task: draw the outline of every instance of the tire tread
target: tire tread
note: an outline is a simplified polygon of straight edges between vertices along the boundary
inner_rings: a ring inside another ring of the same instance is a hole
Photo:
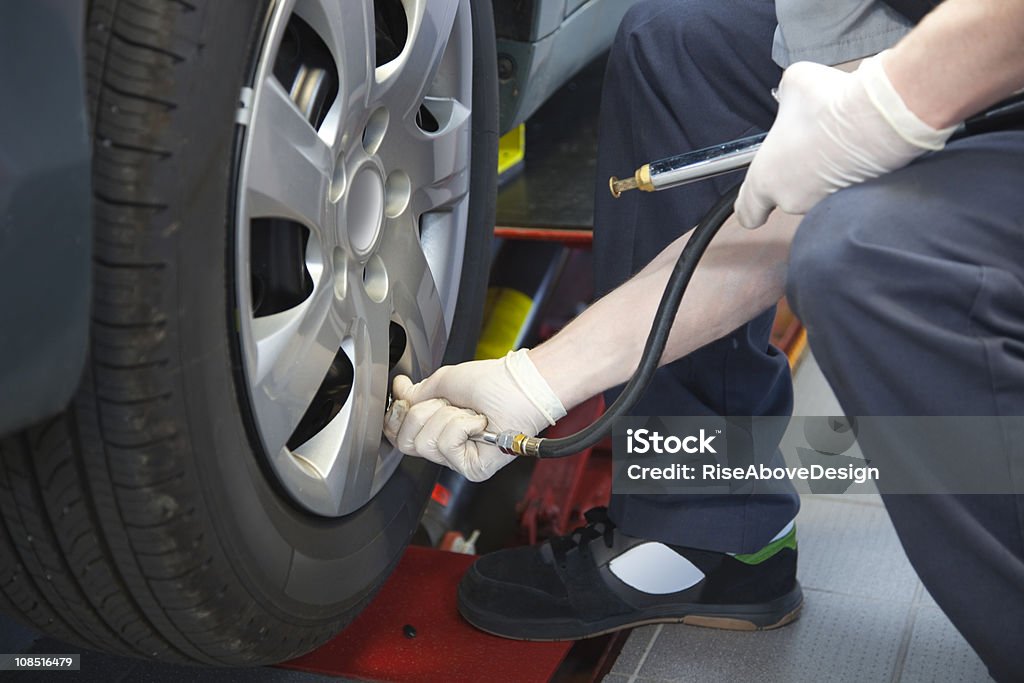
[[[199,35],[200,8],[182,0],[95,0],[90,7],[86,37],[88,101],[94,132],[94,295],[90,358],[78,397],[70,410],[46,424],[0,442],[0,605],[26,623],[72,644],[114,653],[186,663],[217,665],[257,664],[289,658],[338,631],[339,623],[298,624],[282,634],[278,616],[267,613],[245,590],[196,506],[202,499],[200,483],[188,464],[182,392],[175,382],[173,306],[166,293],[175,276],[167,239],[174,230],[159,227],[180,200],[153,179],[167,173],[182,141],[173,121],[182,108],[171,96],[178,69],[187,67],[200,46],[186,35]],[[267,634],[278,631],[262,642],[251,634]]]

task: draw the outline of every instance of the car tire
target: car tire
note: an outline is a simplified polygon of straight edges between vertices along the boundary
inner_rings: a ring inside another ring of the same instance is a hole
[[[282,481],[265,451],[251,407],[239,337],[234,252],[239,171],[246,133],[238,96],[251,81],[275,2],[230,1],[93,0],[87,24],[89,104],[94,133],[94,285],[89,357],[76,397],[65,413],[0,442],[0,608],[28,625],[75,646],[122,655],[201,665],[251,666],[279,662],[310,651],[340,631],[364,607],[389,574],[413,534],[436,477],[436,466],[406,457],[368,502],[348,514],[328,515],[312,512]],[[446,363],[466,358],[474,348],[487,273],[494,204],[497,133],[497,99],[494,33],[490,3],[472,1],[473,89],[468,218],[458,295],[444,353]]]

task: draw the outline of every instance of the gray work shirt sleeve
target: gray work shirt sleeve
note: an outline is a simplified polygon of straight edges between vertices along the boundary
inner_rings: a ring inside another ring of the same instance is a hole
[[[879,0],[831,0],[827,2],[816,0],[777,0],[776,7],[778,22],[773,45],[773,60],[784,68],[797,61],[811,61],[829,65],[833,65],[872,55],[892,46],[912,28],[913,24]]]

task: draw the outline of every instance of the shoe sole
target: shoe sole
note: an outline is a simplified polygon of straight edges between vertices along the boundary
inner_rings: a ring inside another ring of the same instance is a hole
[[[460,602],[459,611],[466,620],[476,628],[490,634],[510,639],[534,642],[544,642],[585,639],[651,624],[680,623],[697,627],[746,632],[775,630],[792,623],[798,619],[803,605],[802,591],[798,583],[791,592],[769,603],[761,605],[731,605],[727,606],[699,605],[688,606],[690,613],[682,615],[644,616],[621,622],[610,619],[590,624],[582,622],[537,622],[527,625],[520,621],[506,623],[519,628],[504,629],[496,622],[503,620],[472,612]],[[537,631],[558,631],[538,636]],[[531,631],[530,635],[522,635],[523,630]],[[779,607],[783,613],[779,617]]]

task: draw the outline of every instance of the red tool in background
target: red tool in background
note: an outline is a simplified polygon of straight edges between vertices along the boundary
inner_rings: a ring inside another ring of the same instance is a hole
[[[520,530],[524,541],[531,544],[550,537],[568,533],[576,527],[585,525],[583,513],[591,508],[607,505],[611,491],[611,448],[610,439],[567,458],[537,460],[526,493],[516,508],[520,518]],[[579,405],[545,434],[553,438],[572,433],[591,423],[604,412],[603,396],[597,396]]]

